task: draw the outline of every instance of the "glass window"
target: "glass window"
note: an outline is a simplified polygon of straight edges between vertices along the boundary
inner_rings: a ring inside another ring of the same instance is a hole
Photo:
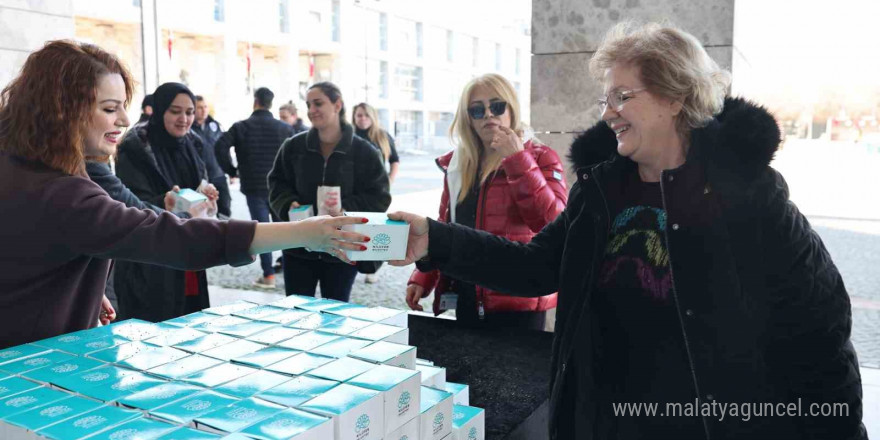
[[[214,0],[214,20],[218,22],[225,22],[225,0]]]
[[[416,56],[420,58],[423,56],[423,26],[421,22],[417,22],[415,25],[416,37],[416,46],[417,44],[416,52]]]
[[[341,9],[340,0],[333,0],[332,5],[332,41],[336,42],[340,42],[340,36],[341,32],[340,27],[340,21]]]
[[[393,133],[392,127],[390,127],[389,122],[389,109],[385,108],[378,109],[379,122],[380,126],[390,133],[392,133],[392,136],[396,137],[396,133]]]
[[[379,91],[379,97],[384,99],[388,99],[388,65],[387,61],[380,61],[379,70],[379,77],[378,81]]]
[[[422,68],[420,67],[405,65],[397,65],[396,72],[395,86],[401,97],[414,101],[422,101]]]
[[[521,72],[521,49],[517,48],[515,50],[515,72],[518,76]]]
[[[407,57],[417,57],[421,56],[421,24],[413,21],[394,17],[391,30],[394,34],[394,52],[402,54]]]
[[[479,41],[477,37],[472,37],[472,66],[474,67],[478,67],[479,63]]]
[[[379,42],[380,50],[384,51],[388,51],[388,18],[387,14],[383,12],[379,17]]]
[[[454,62],[454,33],[450,30],[446,30],[447,62]]]
[[[289,0],[279,0],[280,31],[280,32],[285,33],[290,33],[289,18]]]
[[[132,3],[133,6],[136,7],[141,7],[142,3],[141,4],[141,0],[133,0]]]
[[[394,125],[394,130],[396,134],[396,143],[399,150],[418,149],[420,145],[420,140],[423,135],[423,113],[420,111],[409,111],[404,110],[396,112],[396,119]]]

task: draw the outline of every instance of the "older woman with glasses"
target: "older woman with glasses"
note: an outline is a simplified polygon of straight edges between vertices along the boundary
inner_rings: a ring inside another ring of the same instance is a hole
[[[468,226],[523,243],[527,242],[564,209],[567,198],[562,166],[556,152],[532,138],[523,139],[523,125],[519,118],[520,110],[515,90],[505,78],[496,74],[487,74],[471,81],[464,90],[449,134],[458,144],[458,148],[437,159],[437,165],[446,172],[438,220]],[[545,311],[556,306],[556,295],[551,293],[535,298],[512,297],[503,289],[494,289],[462,279],[442,275],[437,271],[423,272],[415,269],[407,287],[407,302],[412,309],[421,310],[419,300],[435,291],[434,312],[438,314],[445,309],[455,309],[458,322],[472,325],[515,326],[543,330],[545,321]]]
[[[549,421],[550,439],[863,439],[860,370],[850,338],[850,305],[845,286],[822,241],[788,197],[786,182],[769,164],[780,143],[779,125],[765,109],[742,99],[726,97],[730,77],[713,62],[696,38],[674,27],[652,24],[639,27],[615,26],[590,61],[590,71],[605,89],[599,104],[602,120],[574,141],[570,153],[577,176],[566,211],[525,245],[463,227],[435,222],[410,214],[392,214],[411,223],[407,262],[419,260],[421,270],[438,269],[447,276],[530,298],[558,290],[559,300],[552,360]],[[619,410],[628,405],[657,404],[659,417],[639,417]],[[821,406],[842,408],[832,417],[814,417]]]

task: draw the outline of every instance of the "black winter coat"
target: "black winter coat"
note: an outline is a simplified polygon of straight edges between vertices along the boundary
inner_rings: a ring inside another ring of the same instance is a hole
[[[119,319],[137,318],[157,322],[177,317],[190,312],[194,302],[200,308],[209,307],[208,289],[206,273],[202,271],[197,272],[199,294],[187,304],[185,293],[185,271],[173,269],[162,266],[120,260],[115,262],[114,276],[114,285],[119,304]],[[145,127],[140,127],[126,135],[119,147],[116,166],[117,175],[122,182],[136,196],[143,201],[158,206],[164,206],[164,196],[171,188],[161,173],[148,142]],[[201,139],[193,133],[188,133],[191,142],[185,142],[185,148],[192,148],[191,157],[199,158],[196,146],[201,143]],[[208,179],[203,160],[197,159],[198,174],[204,179]]]
[[[86,170],[90,179],[97,184],[114,200],[124,203],[127,207],[131,207],[141,209],[148,209],[160,214],[165,211],[163,208],[142,201],[129,190],[113,172],[109,164],[98,162],[86,161]],[[187,213],[182,213],[184,216],[189,217]]]
[[[780,132],[773,117],[762,108],[738,99],[727,99],[723,112],[704,128],[693,130],[686,164],[661,174],[662,197],[667,216],[666,237],[673,283],[672,292],[691,369],[689,373],[701,402],[736,403],[752,402],[797,403],[801,399],[804,413],[812,403],[845,403],[849,408],[847,417],[753,417],[746,421],[734,416],[703,418],[706,439],[867,439],[861,420],[861,383],[856,354],[850,341],[851,309],[845,286],[823,243],[791,201],[784,178],[768,165],[780,143]],[[609,209],[604,194],[636,164],[616,154],[616,136],[601,122],[575,140],[570,154],[578,175],[564,212],[525,245],[459,226],[430,221],[429,259],[419,264],[421,270],[437,268],[455,278],[524,296],[541,296],[559,290],[558,307],[553,349],[549,423],[551,439],[593,439],[593,350],[596,331],[590,317],[591,302],[610,229]],[[577,398],[587,406],[585,414],[574,414]]]
[[[268,178],[270,207],[278,217],[288,222],[290,204],[295,201],[302,205],[316,205],[318,186],[341,186],[342,209],[346,211],[375,212],[385,212],[391,203],[388,180],[379,151],[364,139],[353,135],[353,127],[343,123],[342,138],[326,161],[321,153],[318,131],[313,128],[307,132],[298,134],[283,143]],[[309,252],[302,249],[284,250],[284,255],[310,259],[324,259],[328,261],[339,262],[336,258],[325,254]]]
[[[221,167],[230,177],[241,177],[241,191],[246,195],[264,198],[268,197],[267,176],[272,168],[279,149],[284,141],[293,135],[293,127],[275,118],[269,110],[255,110],[248,119],[237,122],[219,138],[214,146],[216,155]],[[235,148],[238,167],[233,166],[229,150],[231,146]]]
[[[215,186],[220,194],[218,201],[218,213],[226,217],[231,217],[231,197],[225,173],[221,168],[218,161],[214,146],[223,133],[221,126],[210,115],[206,117],[205,125],[201,127],[196,123],[193,124],[191,130],[200,137],[202,141],[199,151],[200,156],[205,163],[207,172],[209,177],[208,181]]]

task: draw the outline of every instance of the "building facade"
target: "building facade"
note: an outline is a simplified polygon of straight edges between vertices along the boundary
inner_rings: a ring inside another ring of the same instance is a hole
[[[117,54],[127,63],[139,84],[131,113],[137,117],[141,97],[167,80],[185,83],[197,94],[205,96],[216,118],[226,126],[250,114],[254,88],[266,86],[276,93],[276,108],[291,99],[300,111],[300,117],[307,118],[304,104],[306,88],[317,81],[332,81],[341,87],[348,112],[357,103],[366,101],[378,109],[382,126],[397,138],[399,150],[443,151],[451,148],[447,134],[463,86],[471,78],[490,71],[504,74],[519,91],[524,118],[528,122],[530,78],[530,14],[527,1],[513,9],[503,2],[488,1],[474,7],[461,0],[434,4],[401,0],[193,0],[181,2],[171,0],[71,0],[76,39],[95,43]]]

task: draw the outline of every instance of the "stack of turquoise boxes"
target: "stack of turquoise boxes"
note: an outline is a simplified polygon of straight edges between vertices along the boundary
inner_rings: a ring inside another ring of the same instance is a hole
[[[0,350],[0,440],[54,439],[59,440],[188,440],[192,439],[313,440],[480,440],[484,438],[484,411],[468,406],[468,386],[446,382],[444,369],[416,357],[416,348],[408,345],[407,315],[404,311],[291,295],[274,303],[263,305],[242,301],[159,323],[130,320]]]

